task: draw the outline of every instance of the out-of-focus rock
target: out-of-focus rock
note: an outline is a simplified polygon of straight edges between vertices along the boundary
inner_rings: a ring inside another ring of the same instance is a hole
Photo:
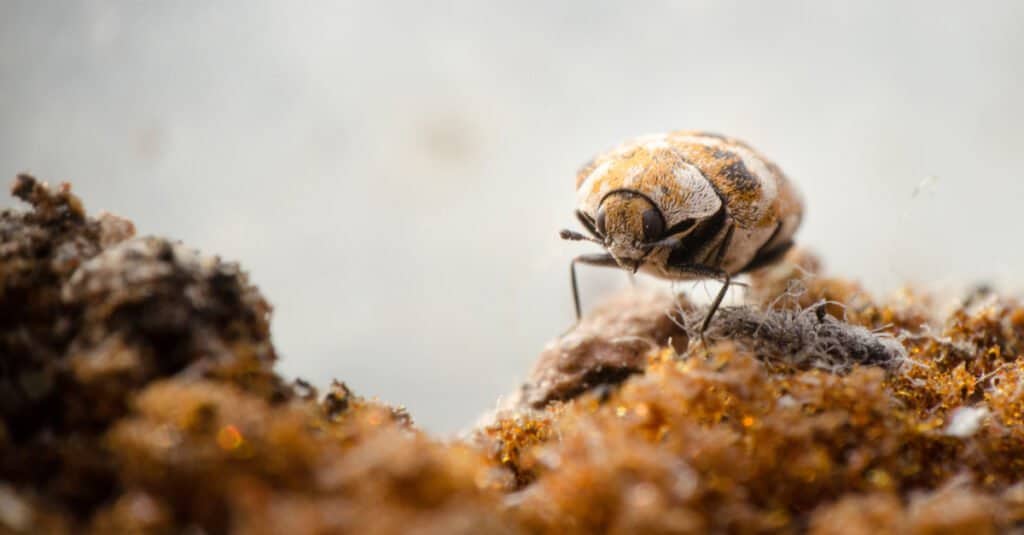
[[[76,382],[88,385],[91,403],[84,417],[108,419],[121,413],[128,394],[156,378],[182,373],[195,377],[219,377],[256,390],[268,397],[287,395],[272,369],[275,356],[269,333],[270,307],[236,264],[226,263],[164,239],[148,237],[118,243],[83,264],[63,288],[64,301],[82,311],[79,330],[69,346],[69,366]],[[69,413],[75,413],[75,406],[68,406]]]
[[[0,213],[0,342],[3,360],[0,370],[0,480],[0,532],[181,533],[354,533],[516,533],[519,528],[499,511],[500,492],[513,476],[478,450],[465,445],[440,443],[412,427],[408,412],[360,397],[336,381],[320,402],[316,389],[301,380],[288,385],[272,368],[277,357],[269,335],[270,306],[239,267],[162,238],[132,238],[132,223],[108,214],[91,219],[66,185],[56,192],[26,175],[16,180],[14,193],[32,204],[32,211]]]
[[[65,350],[77,328],[78,311],[62,299],[61,288],[79,266],[101,252],[104,243],[115,243],[131,236],[131,225],[105,225],[86,216],[81,202],[65,184],[55,191],[27,175],[18,175],[12,190],[13,194],[31,205],[33,210],[25,212],[6,210],[0,213],[0,352],[5,362],[0,371],[0,413],[13,440],[20,439],[38,430],[39,413],[50,410],[63,393],[66,372],[63,368]]]

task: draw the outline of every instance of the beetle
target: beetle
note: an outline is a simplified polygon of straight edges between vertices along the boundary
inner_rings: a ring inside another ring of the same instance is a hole
[[[714,279],[723,283],[700,326],[700,334],[705,331],[723,299],[733,276],[776,262],[793,246],[793,237],[802,220],[803,203],[800,195],[778,166],[738,139],[711,133],[685,130],[638,137],[594,157],[578,171],[576,179],[577,201],[576,217],[588,234],[563,229],[559,235],[566,240],[595,242],[605,248],[605,253],[579,255],[570,262],[571,283],[577,319],[581,316],[576,270],[577,264],[616,267],[672,280]]]

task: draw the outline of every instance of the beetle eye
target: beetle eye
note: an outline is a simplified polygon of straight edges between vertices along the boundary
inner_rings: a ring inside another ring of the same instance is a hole
[[[607,235],[606,224],[606,212],[603,207],[598,210],[596,217],[596,224],[598,232],[603,236]]]
[[[642,215],[642,220],[644,236],[647,241],[652,241],[661,238],[664,232],[664,222],[660,213],[655,209],[647,209]]]

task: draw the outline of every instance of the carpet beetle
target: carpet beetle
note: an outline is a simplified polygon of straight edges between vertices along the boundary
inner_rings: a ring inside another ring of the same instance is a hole
[[[801,221],[803,208],[800,195],[777,166],[740,140],[700,131],[678,131],[637,138],[596,156],[577,172],[577,217],[589,235],[569,230],[560,231],[562,239],[591,241],[603,246],[606,253],[581,255],[571,260],[570,271],[577,320],[580,315],[576,263],[620,268],[673,280],[716,279],[723,283],[700,328],[703,333],[724,297],[732,276],[775,262],[793,245],[793,236]]]

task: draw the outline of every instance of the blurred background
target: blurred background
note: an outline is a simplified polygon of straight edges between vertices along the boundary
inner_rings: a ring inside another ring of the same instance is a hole
[[[1018,246],[1024,190],[1024,3],[1013,0],[969,4],[955,1],[887,2],[531,2],[301,2],[36,2],[0,3],[0,173],[5,181],[25,170],[51,182],[71,181],[91,211],[106,210],[134,219],[140,234],[166,235],[243,264],[275,306],[274,333],[283,372],[324,385],[336,376],[361,394],[408,406],[418,424],[442,434],[463,428],[519,384],[543,345],[573,322],[567,270],[569,258],[593,246],[559,242],[556,231],[574,223],[574,170],[596,152],[634,135],[680,128],[706,129],[744,138],[779,164],[804,192],[808,211],[798,241],[822,255],[830,271],[861,279],[873,292],[889,292],[906,283],[938,290],[984,281],[1019,288],[1024,249]],[[623,274],[586,268],[582,273],[584,307],[629,282]],[[715,287],[689,283],[681,288],[701,296]]]

